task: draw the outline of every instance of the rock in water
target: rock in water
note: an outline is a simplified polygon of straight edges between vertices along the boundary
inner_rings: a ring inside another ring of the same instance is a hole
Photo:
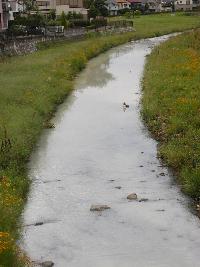
[[[148,198],[142,198],[138,201],[140,202],[144,202],[148,201]]]
[[[103,211],[109,209],[110,209],[110,207],[106,205],[91,205],[90,211]]]
[[[33,225],[35,226],[39,226],[44,224],[44,222],[37,222]]]
[[[165,173],[161,172],[163,173],[158,174],[161,176],[165,176]]]
[[[119,186],[114,187],[117,189],[121,189],[123,187]]]
[[[132,193],[128,195],[127,198],[127,199],[132,200],[137,200],[137,194],[136,193]]]
[[[40,264],[42,265],[40,266],[45,267],[53,267],[54,265],[55,264],[51,261],[46,261]]]

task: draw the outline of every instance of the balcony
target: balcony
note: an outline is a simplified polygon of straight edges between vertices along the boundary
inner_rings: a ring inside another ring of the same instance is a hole
[[[3,12],[9,12],[10,10],[10,3],[8,2],[2,2],[2,8]]]

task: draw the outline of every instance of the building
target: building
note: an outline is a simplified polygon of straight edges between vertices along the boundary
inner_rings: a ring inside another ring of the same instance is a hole
[[[162,3],[161,5],[160,1],[156,0],[148,0],[147,3],[148,3],[148,7],[150,12],[159,12],[164,11],[162,12],[166,11],[164,7],[163,6],[163,11],[162,8]]]
[[[106,0],[105,5],[106,3],[106,7],[109,13],[109,15],[114,16],[116,16],[118,13],[119,8],[117,2],[114,0]]]
[[[142,0],[128,0],[131,6],[131,9],[134,10],[141,10],[142,8]]]
[[[9,6],[9,2],[4,0],[0,0],[0,32],[4,31],[8,28],[9,14],[9,10],[10,10]]]
[[[131,6],[130,2],[129,2],[125,0],[116,0],[116,2],[118,6],[118,10],[129,9],[131,8]]]
[[[14,20],[14,14],[18,12],[19,12],[19,5],[17,1],[18,0],[0,0],[0,31],[5,31],[8,27],[8,23],[10,20]]]
[[[193,1],[191,0],[178,0],[174,2],[174,5],[175,11],[189,11],[193,10]]]
[[[84,8],[83,4],[83,0],[36,0],[36,3],[39,9],[42,13],[44,13],[48,14],[51,10],[55,10],[57,16],[61,15],[62,12],[66,13],[73,12],[80,13],[85,17],[87,17],[87,9]]]
[[[193,10],[199,10],[200,8],[200,0],[193,0]]]

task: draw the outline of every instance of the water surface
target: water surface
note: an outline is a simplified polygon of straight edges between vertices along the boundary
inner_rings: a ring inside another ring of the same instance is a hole
[[[30,166],[30,177],[33,181],[29,198],[24,215],[24,227],[23,246],[32,259],[38,261],[52,260],[57,267],[200,267],[200,225],[198,219],[192,215],[187,206],[187,199],[182,195],[170,176],[167,169],[161,166],[157,156],[157,144],[149,135],[140,118],[139,109],[139,102],[141,94],[140,83],[144,66],[145,58],[154,46],[168,37],[161,37],[133,42],[111,50],[90,61],[87,67],[77,79],[74,92],[60,108],[53,120],[55,124],[55,129],[45,131],[32,158]],[[91,204],[107,204],[112,208],[102,213],[89,212]],[[148,202],[130,201],[126,199],[127,195],[133,192],[137,193],[139,198],[149,198]],[[121,105],[124,101],[131,106],[124,111]],[[43,225],[33,226],[37,222],[43,222]],[[121,185],[121,189],[114,188]]]

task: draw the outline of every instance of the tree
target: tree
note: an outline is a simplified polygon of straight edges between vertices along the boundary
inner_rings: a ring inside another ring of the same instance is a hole
[[[84,3],[85,8],[89,9],[89,17],[94,18],[99,15],[100,16],[108,16],[108,8],[107,10],[105,1],[107,0],[85,0]]]
[[[66,15],[63,10],[60,17],[60,22],[63,27],[64,25],[64,28],[67,28],[68,24]]]
[[[89,18],[97,18],[95,17],[99,15],[99,11],[98,10],[93,3],[92,3],[89,8],[88,14]]]
[[[56,10],[55,9],[51,9],[48,15],[48,19],[51,20],[56,20]]]
[[[106,7],[105,0],[94,0],[94,4],[96,8],[99,12],[100,15],[106,17],[104,16],[108,16],[108,9]]]

